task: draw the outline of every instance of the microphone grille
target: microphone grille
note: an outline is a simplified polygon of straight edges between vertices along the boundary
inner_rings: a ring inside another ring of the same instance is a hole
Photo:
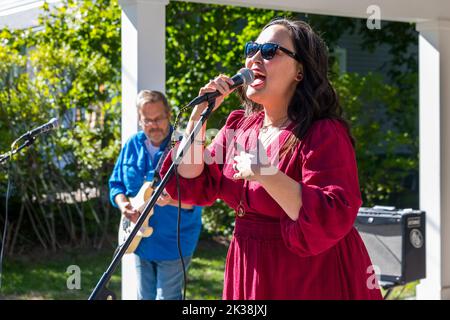
[[[57,128],[59,125],[58,119],[56,118],[52,118],[49,122],[49,123],[51,126],[51,128]]]
[[[253,71],[247,68],[243,68],[239,70],[239,73],[242,75],[244,84],[247,85],[248,85],[254,81],[254,75]]]

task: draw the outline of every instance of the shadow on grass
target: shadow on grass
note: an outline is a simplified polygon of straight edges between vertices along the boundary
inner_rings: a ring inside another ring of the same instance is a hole
[[[203,299],[212,300],[216,300],[221,299],[222,295],[224,271],[227,248],[225,245],[212,241],[206,241],[200,241],[193,258],[189,269],[186,294],[186,299],[193,300]]]
[[[86,300],[112,260],[113,249],[104,249],[100,251],[90,250],[69,249],[54,254],[46,254],[39,252],[18,257],[5,257],[2,279],[2,286],[0,290],[0,299],[46,299],[69,300]],[[223,278],[227,246],[209,239],[203,239],[199,242],[188,272],[186,299],[191,300],[216,300],[221,299],[223,286]],[[417,282],[413,282],[400,287],[396,287],[389,296],[389,300],[404,299],[414,299]],[[67,280],[72,273],[67,272],[68,266],[79,266],[81,273],[81,288],[71,290],[67,288]],[[117,299],[120,299],[121,275],[119,266],[111,280],[109,288],[116,293]],[[383,296],[387,292],[383,291]]]
[[[47,299],[70,300],[87,300],[92,291],[112,260],[114,249],[104,249],[100,251],[83,249],[66,249],[55,254],[38,252],[18,257],[5,257],[4,262],[2,280],[2,286],[0,290],[0,299]],[[226,255],[226,247],[211,240],[201,240],[194,255],[188,274],[187,287],[187,299],[220,299],[222,293],[224,264]],[[74,272],[66,272],[70,266],[79,266],[81,276],[80,289],[68,289],[67,283],[69,278]],[[120,267],[118,267],[111,280],[108,287],[116,293],[117,299],[121,298],[121,277]]]
[[[35,252],[27,256],[13,257],[6,257],[4,263],[2,285],[0,292],[0,299],[41,299],[84,300],[88,298],[94,287],[106,269],[112,258],[112,254],[113,250],[103,250],[101,251],[81,249],[69,249],[56,253],[41,253]],[[68,278],[75,273],[67,269],[72,266],[79,267],[80,273],[80,289],[68,289],[68,279],[70,284],[75,283]],[[110,282],[110,288],[120,296],[120,271],[117,269]]]

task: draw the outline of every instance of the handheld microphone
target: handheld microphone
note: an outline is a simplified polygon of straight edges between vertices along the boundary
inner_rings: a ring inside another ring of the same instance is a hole
[[[59,124],[58,123],[58,119],[56,118],[52,118],[49,122],[29,131],[22,136],[26,136],[29,138],[35,137],[43,133],[53,130],[57,128]]]
[[[231,78],[232,79],[234,83],[230,87],[230,89],[233,89],[242,85],[248,85],[254,81],[254,76],[253,71],[247,68],[241,68],[238,73]],[[221,93],[217,90],[214,92],[206,93],[193,99],[188,105],[188,107],[194,106],[209,100],[217,97],[221,95]]]

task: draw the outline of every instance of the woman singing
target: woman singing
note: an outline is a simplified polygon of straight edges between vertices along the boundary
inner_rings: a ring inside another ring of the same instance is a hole
[[[208,148],[204,149],[205,125],[191,147],[190,152],[179,166],[182,201],[193,205],[209,205],[219,198],[236,211],[235,227],[232,240],[227,254],[223,294],[223,299],[382,299],[366,248],[353,225],[362,202],[359,187],[354,145],[348,125],[343,119],[337,96],[327,77],[328,67],[327,50],[323,41],[306,22],[277,19],[265,26],[256,40],[248,42],[245,47],[245,67],[253,71],[255,79],[251,84],[238,89],[246,110],[232,111],[223,127]],[[217,91],[223,94],[216,101],[216,109],[231,91],[229,87],[233,82],[228,76],[220,75],[201,89],[200,94]],[[207,103],[194,107],[185,133],[190,133]],[[171,197],[177,198],[176,180],[172,178],[166,188]],[[160,173],[165,174],[172,161],[169,154]]]

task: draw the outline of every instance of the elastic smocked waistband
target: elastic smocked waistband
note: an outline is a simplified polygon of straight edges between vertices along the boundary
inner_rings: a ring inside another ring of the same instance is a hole
[[[246,213],[245,218],[236,218],[235,222],[235,226],[234,233],[235,237],[244,237],[251,238],[259,240],[277,240],[282,239],[281,231],[281,227],[279,219],[269,218],[262,217],[261,214]]]

